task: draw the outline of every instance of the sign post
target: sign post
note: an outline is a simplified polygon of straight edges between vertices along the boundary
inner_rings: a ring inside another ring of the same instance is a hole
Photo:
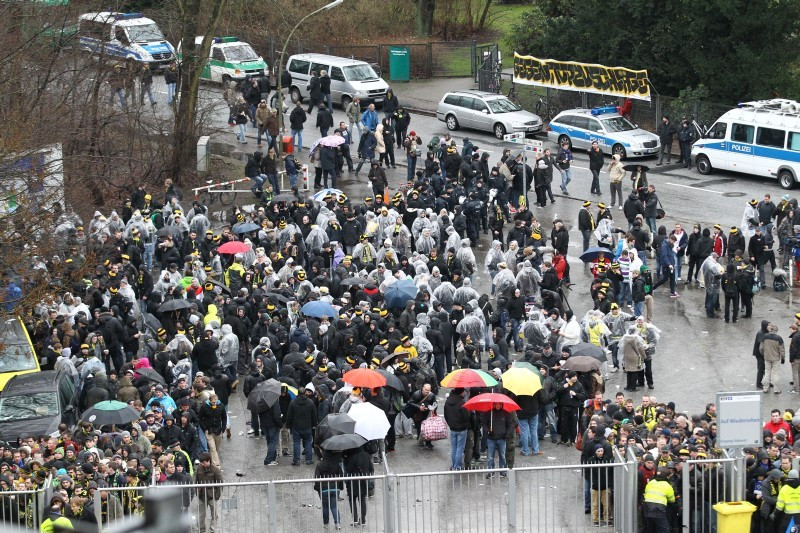
[[[752,446],[759,447],[762,443],[762,426],[761,409],[762,393],[754,391],[744,392],[720,392],[716,393],[717,418],[717,439],[715,444],[717,448],[740,448]]]

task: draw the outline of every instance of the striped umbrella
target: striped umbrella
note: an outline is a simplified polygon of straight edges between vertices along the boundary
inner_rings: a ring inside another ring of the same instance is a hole
[[[451,388],[460,388],[489,387],[495,386],[499,383],[485,371],[469,369],[459,369],[451,372],[441,381],[441,386]]]

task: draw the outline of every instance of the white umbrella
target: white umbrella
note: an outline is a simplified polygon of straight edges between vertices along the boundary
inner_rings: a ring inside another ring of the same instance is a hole
[[[354,433],[363,437],[368,440],[384,439],[390,428],[390,424],[384,412],[375,406],[369,403],[356,403],[350,407],[347,414],[355,421],[355,426]]]

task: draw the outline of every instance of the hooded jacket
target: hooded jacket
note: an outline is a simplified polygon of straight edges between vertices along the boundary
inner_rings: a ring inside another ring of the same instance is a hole
[[[235,364],[238,360],[239,354],[239,338],[233,333],[232,326],[228,324],[225,324],[221,326],[222,337],[219,343],[219,352],[220,358],[224,361],[225,365]]]
[[[470,414],[468,410],[464,408],[465,398],[461,395],[450,393],[445,402],[444,413],[444,417],[451,431],[457,432],[466,430],[471,427]]]

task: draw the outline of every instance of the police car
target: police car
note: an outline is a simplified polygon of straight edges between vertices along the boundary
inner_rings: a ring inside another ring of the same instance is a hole
[[[248,43],[241,41],[236,37],[214,37],[209,52],[209,56],[200,75],[202,80],[220,83],[226,83],[230,81],[240,81],[250,78],[268,76],[268,67],[266,63]],[[200,36],[196,38],[196,46],[200,48],[204,37]],[[181,56],[181,46],[179,45],[179,59]]]
[[[79,19],[79,47],[95,55],[116,59],[131,60],[149,64],[152,70],[165,69],[175,58],[175,52],[173,47],[166,39],[163,33],[155,22],[139,13],[95,12],[81,15]]]
[[[660,147],[659,137],[638,127],[619,114],[616,107],[608,106],[589,109],[575,109],[563,111],[552,119],[547,129],[548,140],[558,144],[567,141],[573,147],[588,149],[594,141],[598,142],[602,150],[607,153],[620,154],[623,159],[657,154]]]

